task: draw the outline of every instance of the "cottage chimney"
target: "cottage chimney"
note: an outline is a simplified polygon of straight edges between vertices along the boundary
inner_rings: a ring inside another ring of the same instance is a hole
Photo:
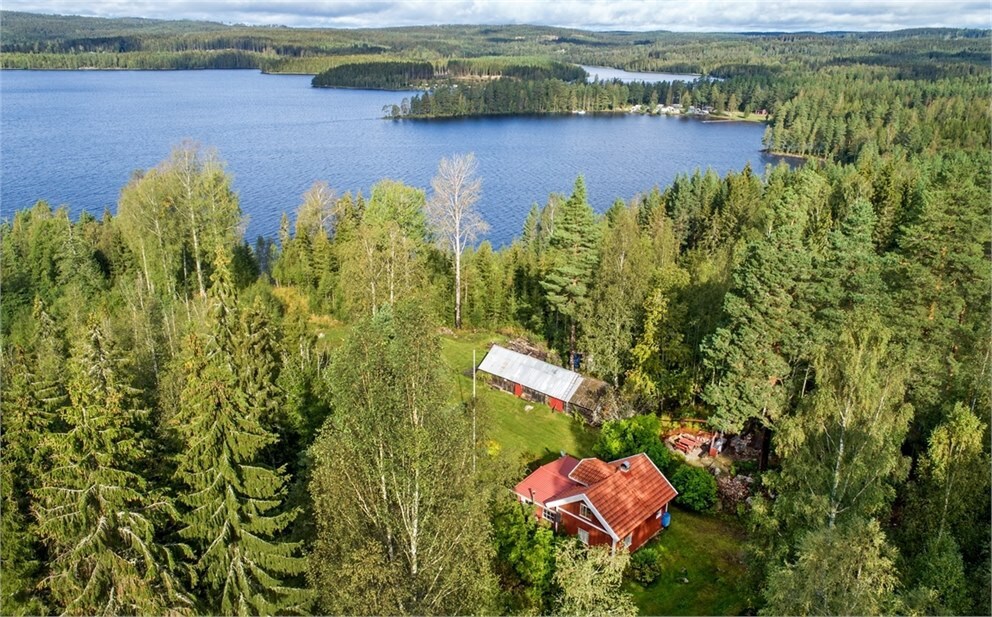
[[[626,461],[622,462],[619,468],[621,472],[628,472],[630,468],[630,464],[629,461]]]

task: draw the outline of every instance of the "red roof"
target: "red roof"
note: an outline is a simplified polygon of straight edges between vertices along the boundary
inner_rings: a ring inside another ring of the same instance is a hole
[[[515,486],[514,491],[520,496],[541,503],[545,503],[559,493],[580,485],[570,479],[569,475],[580,462],[573,457],[566,455],[554,461],[540,467]]]
[[[584,500],[592,506],[598,516],[620,540],[632,532],[645,520],[654,515],[677,495],[677,491],[646,455],[642,453],[607,463],[594,459],[585,459],[572,466],[569,476],[560,480],[558,486],[564,485],[567,479],[589,482],[584,486],[573,481],[571,486],[566,486],[551,499],[546,498],[539,500],[552,507],[569,501]],[[552,463],[541,468],[522,482],[518,487],[528,484],[531,478],[549,467]],[[625,471],[621,469],[622,463],[629,463],[629,468]]]
[[[607,463],[595,458],[582,459],[569,475],[570,478],[579,483],[588,486],[596,483],[612,475],[614,471]]]

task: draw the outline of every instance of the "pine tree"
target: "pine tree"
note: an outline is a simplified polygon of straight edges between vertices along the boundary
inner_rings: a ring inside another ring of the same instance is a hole
[[[802,242],[806,216],[791,209],[791,194],[787,193],[775,206],[768,227],[759,239],[747,245],[742,261],[733,272],[734,285],[723,301],[727,322],[715,332],[704,348],[705,364],[715,372],[715,380],[705,389],[704,399],[716,408],[711,422],[721,430],[739,432],[747,420],[758,419],[767,429],[787,410],[794,395],[801,390],[794,381],[794,371],[800,359],[808,326],[802,322],[806,312],[796,309],[805,293],[809,274],[809,256]]]
[[[49,434],[46,441],[51,450],[51,469],[43,476],[40,488],[36,489],[38,528],[52,555],[45,584],[53,599],[65,614],[93,615],[186,613],[193,606],[177,574],[176,553],[185,550],[181,545],[166,546],[156,541],[156,534],[177,515],[168,497],[151,488],[139,471],[147,464],[148,449],[138,430],[146,411],[135,406],[135,390],[124,381],[125,367],[100,325],[91,323],[73,355],[69,388],[70,405],[61,410],[67,432]]]
[[[276,435],[264,429],[262,423],[274,394],[272,367],[256,354],[267,346],[261,324],[247,321],[242,328],[228,270],[228,256],[218,249],[210,295],[209,333],[205,339],[192,334],[186,341],[183,360],[186,383],[181,394],[181,410],[174,422],[186,445],[179,457],[178,477],[187,488],[179,498],[188,508],[182,518],[184,526],[180,533],[194,543],[204,610],[212,613],[245,615],[302,612],[308,601],[308,593],[293,586],[289,578],[302,573],[305,566],[296,543],[280,542],[276,537],[296,518],[297,511],[283,509],[287,477],[282,469],[271,469],[259,463],[262,450],[277,440]]]
[[[551,252],[550,267],[541,283],[550,306],[568,321],[568,332],[569,366],[574,368],[578,325],[584,310],[588,307],[592,275],[598,261],[598,248],[599,232],[593,211],[587,200],[586,190],[583,177],[579,176],[576,180],[572,195],[556,212],[550,243]]]

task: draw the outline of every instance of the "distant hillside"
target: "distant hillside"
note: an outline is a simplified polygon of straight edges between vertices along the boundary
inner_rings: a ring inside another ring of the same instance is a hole
[[[113,19],[81,16],[49,15],[10,11],[0,11],[0,26],[4,48],[38,43],[43,44],[58,41],[66,42],[81,39],[107,38],[140,35],[172,35],[223,30],[230,27],[220,23],[189,20],[163,20],[139,18],[117,18]]]
[[[340,66],[376,62],[430,62],[437,65],[453,58],[524,57],[575,64],[610,66],[633,71],[657,71],[701,74],[727,78],[737,75],[762,76],[764,89],[776,75],[796,69],[817,69],[831,65],[873,65],[901,71],[900,76],[932,78],[943,75],[973,75],[987,71],[989,38],[988,30],[924,29],[878,33],[749,33],[597,32],[532,25],[458,25],[360,29],[329,29],[231,25],[205,21],[82,17],[1,11],[0,68],[45,69],[112,68],[145,69],[222,68],[257,68],[267,72],[318,74]]]

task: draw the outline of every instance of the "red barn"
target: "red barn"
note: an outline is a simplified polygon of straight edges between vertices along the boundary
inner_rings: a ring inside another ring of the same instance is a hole
[[[662,529],[662,518],[668,511],[668,505],[678,493],[668,480],[647,456],[642,453],[607,463],[595,458],[579,459],[566,455],[537,469],[514,487],[521,503],[534,503],[536,515],[550,522],[557,531],[577,536],[587,545],[609,545],[615,549],[620,544],[635,552]]]
[[[605,395],[609,386],[602,381],[583,376],[575,372],[499,346],[493,345],[478,367],[479,371],[490,375],[491,384],[524,399],[547,404],[555,411],[580,413],[589,423],[599,424]]]

